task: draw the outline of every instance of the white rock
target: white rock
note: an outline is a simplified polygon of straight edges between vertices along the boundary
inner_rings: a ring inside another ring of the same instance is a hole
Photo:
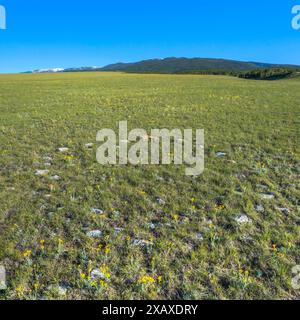
[[[65,296],[67,293],[68,289],[67,288],[62,286],[58,286],[57,291],[58,289],[58,294],[62,296]]]
[[[259,212],[264,212],[264,207],[261,205],[256,205],[255,208],[256,211]]]
[[[156,199],[156,200],[159,205],[165,205],[166,203],[163,199],[159,198]]]
[[[88,143],[84,145],[86,146],[85,147],[89,149],[93,148],[94,144],[92,143]]]
[[[105,275],[102,273],[100,269],[93,269],[91,272],[91,279],[94,280],[105,279]]]
[[[125,229],[116,227],[114,230],[115,230],[115,234],[118,234],[124,230]]]
[[[98,238],[102,237],[102,231],[98,230],[94,230],[87,232],[87,236],[91,238]]]
[[[58,148],[58,151],[63,153],[64,152],[70,151],[69,150],[69,148],[65,147],[60,147],[62,148]]]
[[[260,197],[265,200],[271,200],[275,198],[274,194],[268,193],[263,193],[265,194],[261,194]]]
[[[227,154],[223,152],[217,152],[216,155],[218,157],[225,157]]]
[[[55,181],[59,181],[61,179],[60,176],[56,175],[55,175],[50,178],[50,179]]]
[[[286,214],[286,215],[290,213],[290,210],[288,208],[282,207],[276,207],[277,210],[282,212],[282,213]]]
[[[201,234],[203,233],[197,233],[196,235],[196,239],[200,241],[203,241],[204,239],[203,235]]]
[[[134,246],[139,246],[143,247],[145,246],[152,245],[152,242],[140,239],[134,239],[132,243]]]
[[[46,156],[42,158],[45,159],[43,160],[47,162],[51,162],[54,160],[50,157]]]
[[[156,227],[154,223],[150,223],[149,225],[150,229],[154,230]]]
[[[243,214],[235,218],[235,221],[240,224],[250,223],[252,222],[250,218],[247,216]]]
[[[50,291],[53,291],[58,293],[58,295],[63,296],[65,296],[67,294],[67,290],[68,290],[66,287],[62,286],[51,285],[46,288]]]
[[[104,214],[104,211],[100,209],[96,208],[91,208],[92,213],[100,215]]]
[[[0,292],[1,290],[5,290],[7,289],[6,280],[6,271],[4,266],[0,265]]]
[[[49,172],[49,170],[36,170],[35,175],[42,176],[44,176],[48,174]]]
[[[268,186],[261,184],[257,184],[256,187],[260,189],[267,190],[268,188]]]

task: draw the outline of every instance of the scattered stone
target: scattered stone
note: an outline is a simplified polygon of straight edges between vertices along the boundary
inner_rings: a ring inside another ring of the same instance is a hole
[[[98,238],[102,237],[102,231],[98,230],[94,230],[87,232],[87,236],[91,238]]]
[[[53,165],[49,162],[44,163],[45,166],[51,166]]]
[[[65,296],[67,294],[68,288],[63,286],[58,286],[57,291],[58,289],[58,294],[62,296]]]
[[[50,178],[50,179],[54,181],[58,181],[62,178],[59,177],[61,176],[55,175]]]
[[[242,224],[250,223],[252,222],[250,218],[247,216],[243,214],[235,218],[235,220],[237,223]]]
[[[91,208],[92,213],[99,215],[105,214],[104,213],[104,211],[100,209],[95,208]]]
[[[138,239],[134,239],[132,243],[135,246],[139,246],[143,247],[147,246],[152,245],[152,242],[146,240]]]
[[[115,230],[115,234],[117,234],[121,233],[124,229],[123,228],[119,228],[117,227],[113,230]]]
[[[244,241],[248,241],[247,242],[254,240],[253,239],[250,235],[245,234],[247,235],[244,235],[240,238]]]
[[[259,212],[264,212],[265,209],[264,208],[262,205],[256,205],[255,208],[256,211]]]
[[[262,193],[264,194],[260,194],[260,197],[265,200],[271,200],[275,198],[275,195],[271,193]]]
[[[93,143],[88,143],[84,145],[86,146],[85,147],[89,149],[92,149],[94,145]]]
[[[59,286],[51,285],[46,288],[50,291],[52,291],[56,293],[61,296],[66,296],[68,289],[67,287],[61,286]]]
[[[237,179],[242,180],[246,179],[247,178],[245,174],[241,173],[239,173],[235,175]]]
[[[104,279],[106,278],[104,274],[103,273],[100,269],[96,268],[97,269],[93,269],[91,272],[91,278],[94,282],[94,280]]]
[[[287,208],[283,207],[276,207],[277,210],[284,214],[288,215],[290,212],[291,211]]]
[[[36,170],[35,175],[40,176],[44,176],[48,174],[49,172],[49,170]]]
[[[268,186],[260,184],[257,184],[256,187],[260,189],[267,190],[268,188]]]
[[[234,192],[236,195],[243,196],[243,192],[240,190],[235,190]]]
[[[58,151],[62,153],[69,151],[69,148],[65,147],[60,147],[62,148],[58,148]]]
[[[0,292],[1,290],[5,290],[7,289],[6,280],[6,271],[4,266],[0,265]]]
[[[118,220],[120,216],[120,212],[118,211],[113,211],[111,215],[111,218],[115,220]]]
[[[204,239],[203,234],[201,233],[197,233],[196,235],[196,239],[199,241],[203,241]]]
[[[223,152],[217,152],[216,155],[218,157],[225,157],[227,154]]]
[[[150,223],[149,225],[150,229],[154,230],[156,227],[154,223]]]
[[[191,222],[190,221],[190,219],[186,216],[184,215],[180,215],[179,220],[179,224],[183,224]]]
[[[159,205],[165,205],[166,204],[165,200],[161,199],[162,198],[157,198],[156,200]]]
[[[51,162],[54,160],[50,157],[46,156],[42,158],[44,159],[43,160],[47,162]]]

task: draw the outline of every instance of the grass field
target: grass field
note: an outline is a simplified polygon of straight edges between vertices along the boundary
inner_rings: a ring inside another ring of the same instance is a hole
[[[7,290],[0,292],[0,299],[272,299],[300,299],[300,292],[291,288],[292,268],[300,262],[299,158],[300,78],[276,81],[252,81],[222,76],[164,75],[143,75],[112,73],[63,73],[31,75],[0,75],[0,264],[4,265],[7,272]],[[185,166],[100,166],[96,160],[96,132],[105,127],[117,129],[117,122],[128,119],[129,128],[201,128],[205,129],[205,173],[197,178],[185,177]],[[103,231],[100,238],[91,238],[88,233],[93,230]],[[37,170],[49,170],[46,175],[36,175]],[[91,208],[103,209],[103,214],[94,213]],[[225,157],[217,157],[216,152],[225,152]],[[61,147],[70,148],[65,152],[58,152]],[[89,143],[94,143],[92,150],[85,146]]]

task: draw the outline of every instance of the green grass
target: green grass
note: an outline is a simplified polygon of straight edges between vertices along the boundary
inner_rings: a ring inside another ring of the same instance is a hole
[[[143,75],[112,73],[64,73],[32,75],[0,75],[0,262],[7,270],[8,289],[0,292],[1,299],[220,299],[294,299],[300,297],[299,292],[291,288],[292,267],[300,263],[299,174],[299,126],[300,78],[273,82],[253,81],[221,76],[165,75]],[[185,166],[125,166],[103,167],[96,162],[96,132],[105,127],[117,129],[117,121],[128,120],[130,128],[205,128],[206,170],[199,178],[185,177]],[[101,268],[105,275],[104,280],[93,282],[89,277],[93,268]],[[104,233],[101,239],[89,239],[85,233],[95,229]],[[247,215],[253,223],[240,225],[234,219],[241,214]],[[44,177],[34,175],[37,169],[47,169],[51,172]],[[91,212],[90,207],[103,209],[105,214],[99,217]],[[264,201],[260,194],[270,192],[275,195],[274,199]],[[148,244],[144,246],[133,246],[134,239],[146,240]],[[56,151],[60,147],[68,147],[69,151],[66,155]],[[46,167],[44,157],[52,157],[52,166]],[[88,150],[84,144],[94,142],[94,150]],[[227,152],[224,158],[215,157],[218,151]],[[264,212],[255,211],[255,205],[263,205]],[[59,286],[67,289],[66,296],[57,290]],[[62,178],[56,182],[49,178],[57,174]],[[165,200],[165,205],[157,204],[157,197]],[[289,209],[289,213],[280,211],[278,207]],[[204,240],[196,239],[200,232]],[[119,233],[114,228],[123,228]]]

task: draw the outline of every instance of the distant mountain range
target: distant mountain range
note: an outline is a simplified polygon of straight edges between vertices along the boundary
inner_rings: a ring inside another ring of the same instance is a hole
[[[93,67],[89,67],[71,68],[65,69],[61,68],[43,69],[39,69],[31,71],[25,72],[26,73],[51,73],[68,72],[75,72],[92,71],[97,71],[101,70],[101,67],[96,67],[97,66]]]
[[[275,68],[283,68],[300,69],[300,66],[284,64],[274,64],[255,62],[245,62],[233,60],[202,58],[177,58],[156,59],[147,60],[131,63],[121,63],[111,64],[104,67],[87,67],[63,69],[59,68],[49,69],[44,69],[32,71],[31,73],[60,72],[73,72],[96,71],[117,71],[135,73],[180,73],[196,71],[213,71],[236,72],[244,72],[258,69]]]

